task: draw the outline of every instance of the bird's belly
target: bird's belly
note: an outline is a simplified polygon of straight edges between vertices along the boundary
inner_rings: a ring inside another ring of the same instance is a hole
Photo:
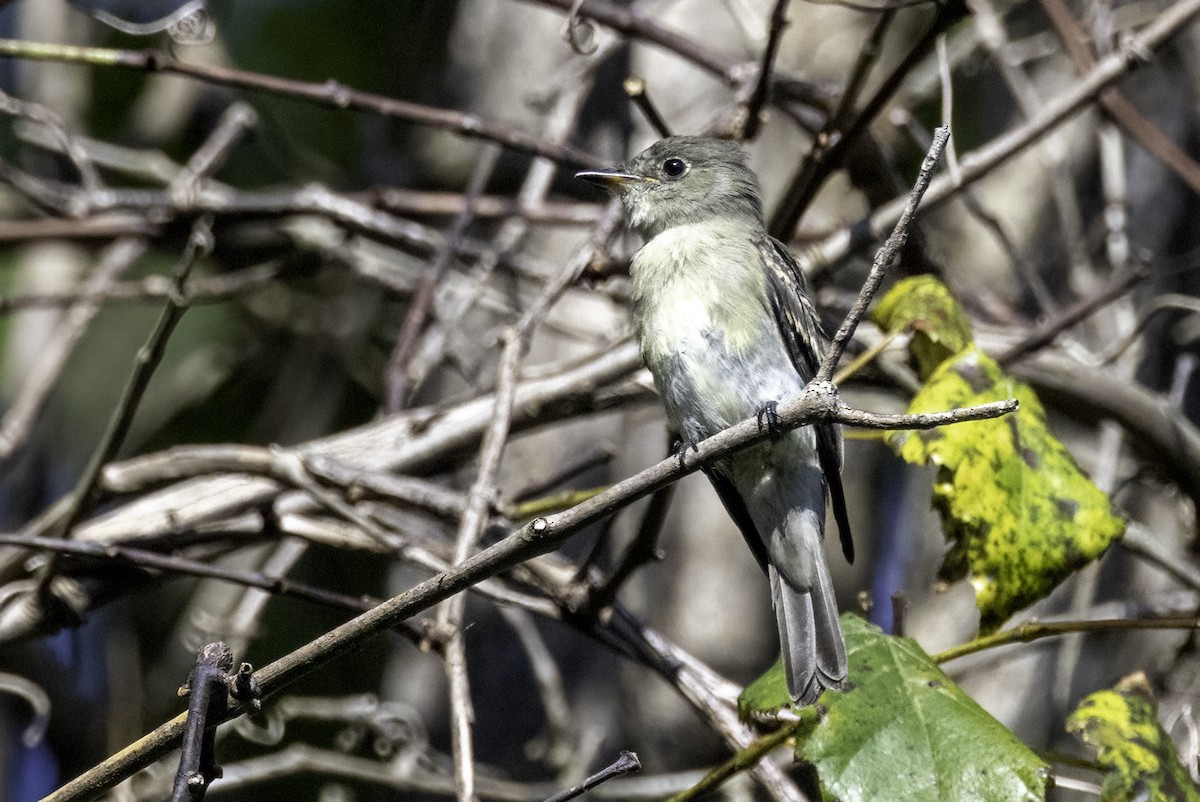
[[[798,394],[803,389],[803,383],[795,372],[781,343],[767,331],[744,348],[730,348],[725,338],[711,326],[676,339],[662,355],[659,370],[651,365],[671,426],[689,441],[698,441],[757,414],[769,401],[780,401]]]

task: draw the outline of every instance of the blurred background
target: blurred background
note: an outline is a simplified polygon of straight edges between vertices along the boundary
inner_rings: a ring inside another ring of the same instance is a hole
[[[1200,26],[1190,25],[1104,96],[979,177],[970,160],[1080,84],[1080,77],[1171,5],[1159,0],[979,0],[932,5],[789,2],[760,125],[754,95],[777,4],[768,0],[653,0],[574,3],[569,0],[190,0],[18,0],[0,3],[0,420],[0,517],[8,534],[51,535],[101,442],[143,345],[181,285],[189,301],[96,489],[75,516],[72,538],[84,543],[119,543],[361,598],[394,596],[449,562],[492,405],[475,403],[495,389],[502,335],[580,254],[589,257],[533,334],[519,382],[532,393],[558,375],[570,386],[521,405],[493,493],[484,544],[533,514],[522,502],[616,483],[663,458],[669,442],[648,376],[628,361],[628,258],[639,243],[619,234],[590,249],[607,201],[572,173],[621,161],[660,136],[623,83],[634,75],[671,132],[745,135],[774,230],[807,267],[828,327],[834,329],[856,294],[871,259],[870,215],[907,192],[935,126],[947,120],[966,179],[922,216],[894,276],[935,273],[953,289],[990,353],[1046,330],[1052,333],[1007,367],[1041,393],[1056,433],[1145,538],[1112,550],[1022,617],[1133,617],[1145,611],[1196,613],[1197,330]],[[634,749],[645,771],[595,791],[616,799],[659,798],[686,787],[729,754],[729,742],[697,702],[594,619],[563,602],[580,577],[611,572],[630,542],[657,527],[659,554],[618,588],[619,620],[641,622],[712,671],[713,687],[735,693],[778,656],[766,582],[703,476],[683,479],[666,505],[641,501],[571,540],[563,550],[468,597],[463,623],[481,797],[541,800]],[[353,616],[351,609],[123,560],[4,547],[0,557],[0,711],[0,797],[36,800],[184,709],[177,695],[201,644],[222,638],[239,659],[263,666]],[[391,634],[307,676],[269,704],[266,717],[222,728],[215,798],[356,800],[445,798],[455,793],[446,671],[433,635]],[[938,579],[945,543],[929,502],[931,472],[902,464],[878,437],[849,433],[844,475],[860,557],[852,567],[830,551],[841,604],[936,651],[973,637],[979,622],[970,583]],[[1136,631],[1010,646],[949,664],[950,675],[1033,749],[1084,755],[1062,722],[1081,697],[1139,668],[1151,675],[1165,720],[1196,768],[1196,658],[1188,632]],[[269,470],[238,469],[247,452],[187,450],[205,444],[278,447],[422,480],[417,499],[361,489],[326,464],[317,482],[410,548],[392,549]],[[915,384],[896,346],[842,386],[851,407],[902,412]],[[165,799],[178,759],[166,759],[121,786],[114,799]],[[725,799],[789,798],[741,776],[716,794]],[[1060,789],[1054,799],[1093,799],[1098,774],[1063,764],[1082,790]],[[865,323],[851,350],[877,343],[881,334]],[[101,49],[35,52],[23,42]]]

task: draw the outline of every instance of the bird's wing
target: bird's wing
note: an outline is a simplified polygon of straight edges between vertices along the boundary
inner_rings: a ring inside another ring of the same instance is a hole
[[[788,248],[774,238],[764,235],[756,243],[766,275],[770,307],[794,368],[804,381],[810,381],[816,374],[827,343],[803,273]],[[842,441],[840,428],[832,423],[815,424],[819,459],[828,489],[844,555],[849,562],[853,562],[854,549],[840,476],[842,457]]]

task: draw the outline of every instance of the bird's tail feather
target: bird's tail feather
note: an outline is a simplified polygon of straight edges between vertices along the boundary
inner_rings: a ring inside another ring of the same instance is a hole
[[[817,562],[817,581],[810,591],[799,591],[789,585],[772,564],[769,569],[773,603],[776,614],[781,648],[789,692],[794,701],[801,705],[812,704],[826,688],[842,688],[847,672],[847,659],[832,582],[823,558]]]

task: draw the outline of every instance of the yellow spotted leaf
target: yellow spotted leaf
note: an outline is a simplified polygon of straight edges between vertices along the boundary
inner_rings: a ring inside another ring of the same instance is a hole
[[[1139,672],[1120,681],[1115,689],[1096,692],[1085,698],[1067,720],[1067,729],[1097,749],[1097,761],[1106,772],[1101,795],[1102,802],[1200,802],[1200,791],[1179,759],[1175,746],[1158,721],[1155,700],[1144,675]]]
[[[898,281],[872,311],[872,320],[886,331],[897,333],[906,332],[912,335],[910,347],[920,378],[925,381],[944,360],[962,351],[974,342],[967,317],[946,286],[932,276],[918,276]]]
[[[896,432],[887,439],[906,461],[938,467],[932,498],[952,546],[942,566],[942,577],[952,581],[969,575],[976,592],[984,632],[993,630],[1013,613],[1046,595],[1068,575],[1102,553],[1124,530],[1124,522],[1114,514],[1107,497],[1084,475],[1065,448],[1048,430],[1045,413],[1032,389],[1006,376],[997,364],[974,345],[967,317],[946,287],[934,277],[922,276],[899,281],[877,306],[872,318],[887,331],[911,333],[910,353],[925,384],[910,405],[908,412],[931,412],[1016,397],[1021,404],[1019,411],[999,419],[955,425],[925,432]]]
[[[993,630],[1016,611],[1045,596],[1067,576],[1104,552],[1114,538],[1122,536],[1125,522],[1113,513],[1108,497],[1083,474],[1065,447],[1049,432],[1044,411],[1033,389],[1004,375],[997,363],[973,345],[941,364],[910,404],[910,413],[945,410],[1015,397],[1020,401],[1020,410],[1001,418],[953,425],[923,432],[905,431],[892,433],[887,440],[907,462],[937,466],[932,503],[941,515],[944,532],[952,544],[941,569],[942,577],[952,581],[970,574],[985,632]]]

